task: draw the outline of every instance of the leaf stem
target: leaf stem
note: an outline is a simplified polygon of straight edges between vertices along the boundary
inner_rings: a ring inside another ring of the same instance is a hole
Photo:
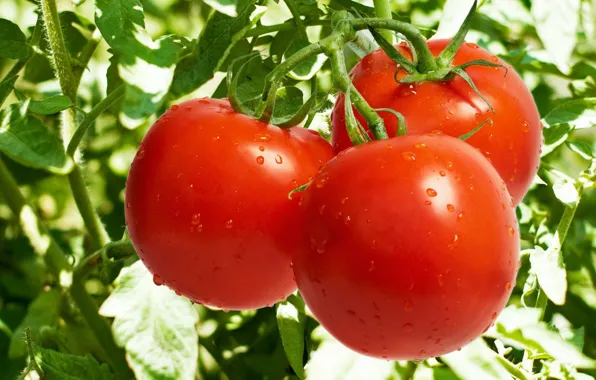
[[[67,154],[70,156],[74,156],[81,141],[88,129],[98,117],[123,96],[125,91],[125,86],[121,85],[95,106],[84,118],[75,131],[67,147]]]
[[[387,139],[388,137],[383,120],[371,106],[369,105],[356,88],[352,88],[350,92],[351,100],[358,111],[364,118],[367,122],[369,128],[377,140],[382,139]],[[351,81],[347,73],[343,51],[341,50],[337,50],[331,53],[330,58],[334,80],[337,86],[342,92],[346,93],[351,85]]]
[[[102,38],[99,28],[97,28],[93,33],[91,37],[83,48],[81,52],[78,57],[78,59],[83,66],[74,68],[73,72],[75,79],[75,88],[78,88],[83,74],[90,60],[94,53]]]
[[[31,329],[26,327],[25,332],[26,334],[25,341],[28,353],[29,358],[32,363],[32,369],[37,372],[37,373],[40,378],[41,379],[45,379],[46,377],[44,373],[37,363],[32,341],[31,336]]]
[[[386,19],[392,19],[391,5],[389,0],[373,0],[375,12],[377,18]],[[384,30],[379,33],[392,45],[394,41],[393,35],[390,31]]]

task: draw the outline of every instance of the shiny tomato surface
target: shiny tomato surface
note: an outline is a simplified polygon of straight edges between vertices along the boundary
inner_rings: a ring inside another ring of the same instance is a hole
[[[492,67],[472,66],[465,69],[479,90],[493,107],[494,113],[461,77],[445,82],[425,82],[414,84],[399,84],[393,78],[398,66],[380,49],[364,57],[351,71],[354,85],[373,108],[390,108],[403,114],[408,127],[408,134],[424,134],[437,129],[456,138],[470,131],[490,118],[494,124],[488,124],[466,141],[478,149],[493,165],[506,183],[516,206],[526,194],[538,169],[542,138],[540,118],[531,93],[521,78],[510,65],[475,44],[465,42],[456,54],[453,64],[459,65],[475,60],[485,60],[505,67]],[[336,153],[352,145],[346,132],[344,100],[343,95],[338,97],[332,115],[332,144]],[[397,126],[396,117],[389,112],[380,112],[390,136],[395,136]],[[438,55],[450,40],[430,40],[427,44],[434,56]],[[399,45],[398,49],[410,59],[411,53],[407,46]],[[398,78],[406,77],[406,73],[400,69]],[[356,112],[357,117],[364,126],[365,120]]]
[[[417,135],[370,142],[344,151],[322,168],[305,191],[301,202],[303,238],[294,258],[294,270],[299,290],[318,321],[341,342],[359,353],[386,359],[419,359],[442,355],[459,348],[475,339],[488,329],[507,302],[513,287],[518,265],[519,235],[514,208],[504,183],[489,162],[469,144],[445,135]]]
[[[131,167],[126,190],[126,220],[131,239],[140,257],[152,273],[157,284],[164,284],[196,302],[225,309],[253,309],[273,304],[291,294],[296,288],[290,265],[290,251],[297,243],[299,232],[296,227],[299,199],[289,200],[288,192],[307,182],[333,155],[330,145],[315,132],[296,127],[285,130],[234,112],[227,100],[195,99],[173,106],[152,126],[144,138]]]

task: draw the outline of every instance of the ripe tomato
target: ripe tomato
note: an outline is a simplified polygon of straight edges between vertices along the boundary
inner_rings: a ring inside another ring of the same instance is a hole
[[[234,112],[227,100],[201,99],[185,102],[168,110],[150,129],[140,145],[129,174],[126,192],[126,220],[132,242],[157,284],[164,284],[196,302],[226,309],[253,309],[272,304],[292,293],[296,287],[290,265],[291,251],[299,234],[295,226],[299,210],[298,201],[288,199],[288,192],[309,180],[333,155],[330,145],[315,132],[296,127],[287,131]]]
[[[469,145],[449,136],[418,135],[371,142],[346,150],[322,168],[305,191],[301,202],[303,239],[294,256],[293,265],[299,291],[318,321],[343,344],[360,353],[380,358],[397,359],[419,359],[441,355],[459,348],[475,339],[489,327],[508,300],[516,275],[518,259],[519,237],[514,208],[505,186],[498,174],[486,159]]]
[[[354,85],[373,108],[391,108],[403,114],[408,126],[408,134],[423,134],[439,130],[451,136],[458,137],[470,131],[488,119],[492,119],[493,125],[488,124],[466,141],[482,152],[492,163],[506,183],[516,206],[525,195],[538,169],[542,135],[539,114],[530,92],[512,67],[475,44],[463,43],[452,64],[458,65],[475,60],[485,60],[507,66],[507,71],[503,68],[473,66],[466,69],[478,89],[488,100],[494,109],[494,113],[460,76],[448,82],[424,82],[416,84],[399,84],[393,79],[397,65],[380,49],[364,57],[352,70]],[[331,118],[333,148],[338,152],[352,145],[346,132],[344,106],[344,99],[341,95],[337,100]],[[390,136],[395,136],[397,125],[395,115],[380,111]],[[430,40],[427,44],[434,56],[438,55],[450,40]],[[407,46],[399,45],[398,49],[409,58],[411,54]],[[367,125],[360,115],[355,114],[362,124]],[[398,79],[407,75],[400,69]]]

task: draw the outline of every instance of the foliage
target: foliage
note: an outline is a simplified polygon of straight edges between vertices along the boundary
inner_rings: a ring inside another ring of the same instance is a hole
[[[3,0],[0,6],[0,234],[0,379],[12,379],[34,370],[46,379],[106,379],[135,377],[142,379],[206,379],[301,378],[324,379],[487,379],[522,378],[589,379],[596,375],[596,197],[594,180],[596,168],[596,2],[588,0],[482,0],[467,38],[513,64],[531,90],[542,117],[544,140],[541,166],[533,188],[518,208],[523,250],[517,282],[508,306],[482,338],[454,353],[421,362],[387,362],[361,356],[340,345],[314,319],[297,293],[273,308],[230,313],[193,304],[164,287],[158,287],[131,250],[125,234],[123,188],[135,150],[151,123],[171,105],[187,98],[207,96],[226,97],[225,72],[232,66],[240,102],[254,111],[265,84],[266,74],[305,45],[329,35],[331,14],[348,8],[362,16],[374,15],[373,2],[345,0],[210,0],[205,2],[169,0],[90,0],[56,1]],[[286,122],[308,102],[306,124],[326,135],[330,102],[334,99],[330,62],[321,57],[305,61],[284,78],[273,113],[273,121]],[[427,35],[453,36],[465,16],[470,0],[393,0],[393,18],[412,22]],[[345,49],[348,68],[355,64],[365,45],[350,43]],[[84,126],[81,149],[66,149],[77,126]],[[251,52],[259,52],[242,70],[231,62]],[[303,17],[297,23],[287,5]],[[10,192],[16,181],[21,193]]]

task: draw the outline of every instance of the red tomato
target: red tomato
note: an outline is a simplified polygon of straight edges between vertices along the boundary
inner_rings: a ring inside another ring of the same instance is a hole
[[[518,264],[519,236],[514,208],[506,188],[498,174],[486,159],[469,145],[449,136],[418,135],[366,143],[344,151],[320,170],[303,194],[301,205],[303,213],[303,240],[294,256],[293,267],[299,290],[318,321],[343,344],[360,353],[385,359],[418,359],[442,355],[459,348],[481,335],[493,322],[508,300],[514,283]]]
[[[542,135],[540,117],[530,91],[512,67],[475,44],[463,43],[452,64],[459,65],[474,60],[485,60],[506,66],[508,71],[503,68],[473,66],[466,69],[478,89],[488,100],[494,109],[494,113],[460,76],[448,82],[426,82],[415,84],[399,84],[393,79],[397,65],[380,49],[364,57],[352,70],[354,85],[373,108],[391,108],[403,114],[408,126],[408,134],[423,134],[439,130],[451,136],[458,137],[472,130],[489,118],[493,120],[493,125],[488,124],[467,141],[488,158],[507,184],[508,189],[517,205],[525,195],[538,169]],[[352,145],[346,132],[344,106],[344,97],[339,96],[332,114],[332,142],[334,150],[338,152]],[[380,111],[390,136],[395,136],[397,123],[394,114]],[[434,55],[438,55],[450,40],[430,40],[427,44]],[[399,45],[398,49],[409,58],[411,54],[407,46]],[[397,77],[402,78],[407,75],[401,69]],[[357,113],[357,118],[366,126],[365,120]]]
[[[131,168],[126,189],[126,219],[131,239],[138,254],[152,273],[157,284],[164,284],[196,302],[225,309],[252,309],[270,305],[290,295],[296,288],[291,268],[291,250],[299,237],[295,224],[299,208],[297,200],[288,200],[288,192],[307,182],[333,155],[330,145],[315,132],[296,127],[287,131],[234,112],[227,100],[201,99],[188,101],[171,108],[151,127],[140,146]]]

